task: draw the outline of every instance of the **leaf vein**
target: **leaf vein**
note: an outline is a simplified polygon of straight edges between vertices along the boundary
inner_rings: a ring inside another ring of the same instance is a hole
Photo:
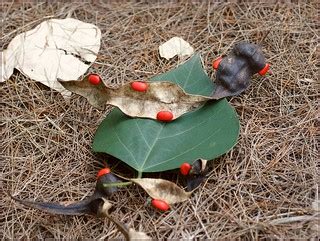
[[[161,165],[170,161],[191,151],[202,144],[209,139],[214,135],[222,129],[218,129],[209,136],[196,145],[182,153],[180,153],[180,154],[173,157],[162,162],[159,162],[155,165],[149,166],[148,169],[152,168],[156,166]]]
[[[138,128],[139,131],[143,138],[143,139],[148,147],[150,148],[150,146],[145,137],[142,131],[141,130],[140,126],[138,124],[136,119],[135,118],[135,123]]]
[[[196,125],[195,125],[190,128],[179,133],[177,133],[173,135],[162,137],[157,140],[161,140],[177,136],[183,134],[192,130],[200,126],[204,123],[207,122],[213,118],[211,117],[214,117],[218,115],[221,112],[222,108],[221,106],[214,115],[212,115],[207,119],[201,122]]]
[[[124,146],[128,153],[132,156],[134,160],[138,167],[138,162],[137,162],[135,157],[132,153],[122,141],[119,136],[117,132],[115,130],[115,133],[120,143]]]
[[[141,168],[143,168],[146,162],[147,161],[150,154],[153,149],[153,148],[155,145],[157,141],[159,136],[161,133],[163,129],[166,124],[163,124],[161,128],[157,134],[154,141],[150,147],[149,151],[148,152],[146,155],[144,160],[141,166]]]
[[[183,85],[183,89],[184,89],[188,82],[191,74],[193,71],[193,69],[195,65],[197,62],[198,61],[194,61],[192,64],[187,77]]]

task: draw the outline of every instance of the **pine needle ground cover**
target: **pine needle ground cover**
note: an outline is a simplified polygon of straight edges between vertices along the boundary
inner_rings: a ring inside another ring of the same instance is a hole
[[[211,65],[213,59],[228,52],[236,42],[244,40],[255,43],[260,43],[268,61],[271,65],[272,73],[262,78],[254,78],[249,89],[242,95],[227,99],[235,108],[240,120],[240,137],[236,146],[227,154],[210,162],[208,179],[189,201],[179,204],[170,212],[162,214],[151,208],[147,201],[147,195],[135,186],[123,189],[113,197],[113,201],[119,203],[113,213],[118,219],[156,239],[217,238],[312,238],[319,232],[319,211],[315,204],[318,194],[319,175],[318,150],[319,124],[317,120],[317,99],[319,95],[317,51],[317,14],[316,3],[303,4],[205,3],[156,3],[152,4],[134,3],[9,3],[3,2],[1,6],[2,28],[0,43],[1,49],[5,48],[13,37],[32,28],[46,19],[71,17],[98,25],[102,32],[101,50],[97,60],[90,70],[101,75],[108,84],[115,87],[135,79],[145,79],[173,69],[180,60],[176,58],[169,61],[160,58],[157,46],[174,36],[180,36],[191,44],[203,56],[204,68],[213,80],[215,75]],[[1,84],[0,201],[0,236],[8,239],[17,238],[123,238],[113,224],[106,219],[99,219],[87,216],[75,217],[54,216],[34,210],[23,208],[11,200],[7,193],[17,195],[21,198],[43,200],[55,202],[80,200],[92,193],[94,185],[96,173],[102,166],[102,161],[108,160],[118,172],[126,174],[127,169],[116,160],[105,155],[92,153],[91,147],[95,131],[111,109],[102,112],[92,108],[84,98],[74,95],[68,103],[57,93],[17,72],[6,82]],[[164,178],[173,176],[163,172],[157,176]]]

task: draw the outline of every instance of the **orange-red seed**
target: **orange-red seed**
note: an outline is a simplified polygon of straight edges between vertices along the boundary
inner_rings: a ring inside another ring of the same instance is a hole
[[[157,209],[162,211],[166,211],[170,209],[170,207],[168,203],[162,200],[154,199],[153,199],[151,203],[153,207]]]
[[[212,65],[214,69],[218,69],[219,65],[222,60],[222,57],[217,58],[216,60],[214,60]]]
[[[131,83],[131,88],[136,91],[141,92],[145,92],[147,90],[148,86],[148,84],[144,82],[138,81],[134,82]]]
[[[97,179],[102,176],[110,173],[112,171],[108,168],[104,168],[100,170],[97,174]]]
[[[157,120],[165,122],[169,122],[172,121],[173,117],[173,116],[172,112],[168,111],[161,111],[157,113]]]
[[[264,75],[267,73],[270,67],[270,64],[266,63],[266,64],[263,69],[259,71],[259,74],[263,76]]]
[[[180,172],[181,174],[186,176],[187,175],[188,175],[192,167],[191,166],[189,163],[183,163],[180,167]]]
[[[88,80],[91,84],[96,85],[98,85],[101,81],[101,79],[99,75],[95,74],[90,74],[88,78]]]

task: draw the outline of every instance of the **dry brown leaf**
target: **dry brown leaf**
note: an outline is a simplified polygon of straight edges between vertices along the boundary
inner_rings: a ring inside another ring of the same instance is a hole
[[[162,200],[167,202],[168,204],[172,204],[181,202],[185,201],[190,197],[191,193],[192,192],[186,192],[181,188],[174,183],[163,179],[143,178],[139,178],[135,179],[131,179],[131,181],[139,185],[140,186],[154,199]]]
[[[157,114],[162,111],[168,111],[172,113],[173,117],[171,120],[178,118],[178,117],[203,105],[207,101],[211,99],[208,97],[197,95],[192,95],[185,93],[183,89],[178,85],[170,82],[142,82],[147,84],[147,90],[142,92],[134,90],[131,84],[137,82],[131,82],[119,87],[120,88],[115,89],[107,87],[101,80],[99,84],[92,84],[89,80],[89,74],[81,81],[60,81],[61,84],[67,89],[86,98],[92,106],[98,109],[105,109],[107,104],[108,104],[118,107],[124,114],[134,117],[139,117],[155,119],[157,118]]]

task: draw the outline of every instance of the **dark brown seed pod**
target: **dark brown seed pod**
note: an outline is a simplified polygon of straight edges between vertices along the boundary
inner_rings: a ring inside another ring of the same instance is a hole
[[[84,215],[82,214],[98,215],[101,210],[102,206],[105,202],[104,198],[110,196],[117,191],[117,186],[107,186],[107,184],[113,183],[117,183],[122,182],[116,176],[111,173],[109,168],[104,168],[99,171],[97,176],[97,180],[95,190],[92,196],[88,197],[82,201],[73,203],[68,205],[64,205],[59,203],[41,202],[28,200],[22,200],[15,197],[11,196],[12,199],[24,205],[24,206],[33,208],[50,213],[54,214],[71,215]]]
[[[225,98],[224,97],[237,95],[244,91],[249,86],[252,75],[262,70],[266,65],[266,61],[261,49],[258,45],[253,44],[249,43],[242,42],[235,45],[230,54],[229,54],[220,61],[219,64],[216,64],[217,69],[216,78],[216,89],[213,95],[214,100],[215,99]]]
[[[121,180],[111,173],[109,173],[107,174],[101,175],[97,180],[96,184],[96,188],[95,190],[96,192],[100,192],[103,196],[110,196],[119,189],[115,186],[109,186],[108,188],[107,184],[117,183],[121,182]]]
[[[27,200],[22,200],[15,197],[11,196],[12,199],[27,207],[33,208],[39,210],[49,213],[53,214],[66,215],[82,215],[84,214],[95,215],[99,209],[99,205],[104,201],[99,193],[94,193],[93,195],[89,197],[82,201],[73,203],[68,205],[65,205],[58,203],[43,202]]]
[[[196,188],[207,178],[206,173],[207,175],[206,163],[207,165],[207,160],[203,159],[198,159],[192,164],[191,169],[188,176],[187,177],[186,181],[187,183],[187,191],[192,191]]]

